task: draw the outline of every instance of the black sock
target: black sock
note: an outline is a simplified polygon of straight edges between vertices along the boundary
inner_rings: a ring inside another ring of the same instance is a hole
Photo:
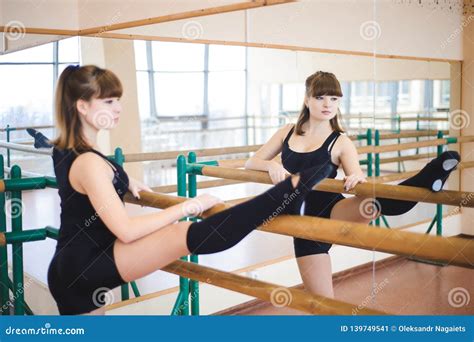
[[[300,172],[300,179],[296,188],[292,185],[290,177],[271,188],[262,194],[250,200],[218,213],[198,222],[193,223],[189,228],[187,235],[187,245],[190,252],[194,254],[206,254],[219,252],[232,247],[242,240],[247,235],[258,227],[266,222],[270,222],[273,218],[282,214],[299,214],[301,204],[309,191],[320,181],[328,176],[331,171],[330,164],[323,167],[313,168]]]
[[[441,190],[450,174],[456,167],[460,161],[460,157],[458,153],[454,151],[447,151],[431,161],[418,173],[414,176],[400,183],[399,185],[419,187],[425,188],[437,192]],[[381,198],[377,198],[377,205],[381,211],[381,214],[389,216],[399,215],[407,212],[415,206],[417,202],[398,200]]]
[[[48,141],[50,140],[40,132],[35,129],[29,128],[25,129],[27,130],[28,134],[34,138],[34,147],[37,148],[51,148],[52,144]]]

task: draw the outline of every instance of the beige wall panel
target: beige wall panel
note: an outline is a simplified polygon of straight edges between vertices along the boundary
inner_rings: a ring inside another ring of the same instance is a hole
[[[206,1],[186,0],[107,0],[95,1],[79,0],[79,23],[81,28],[94,27],[102,25],[107,25],[130,21],[139,20],[147,18],[156,17],[202,9],[228,5],[237,3],[252,2],[248,0],[210,0]]]
[[[74,30],[79,28],[78,23],[78,0],[1,0],[1,12],[3,12],[2,21],[0,25],[5,25],[13,21],[22,23],[25,27],[42,28],[52,28]]]
[[[199,17],[159,24],[114,31],[114,33],[140,34],[152,36],[172,37],[191,42],[195,39],[208,39],[224,41],[230,41],[245,42],[245,11],[239,11],[210,16]],[[268,10],[276,6],[265,8]]]

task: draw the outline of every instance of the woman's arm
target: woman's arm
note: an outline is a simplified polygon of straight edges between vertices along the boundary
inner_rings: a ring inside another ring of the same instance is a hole
[[[159,212],[133,217],[129,217],[122,202],[116,192],[112,184],[112,180],[113,174],[111,168],[98,156],[92,153],[84,153],[75,160],[70,171],[70,179],[71,183],[77,191],[87,195],[94,208],[101,219],[111,232],[120,240],[125,243],[131,242],[156,231],[190,214],[186,212],[189,208],[194,208],[199,207],[203,211],[209,209],[221,200],[209,195],[202,196],[168,208]],[[196,205],[190,205],[191,201],[197,202]]]
[[[271,137],[269,141],[262,146],[254,155],[247,160],[245,164],[245,168],[248,169],[263,171],[268,171],[270,166],[275,163],[272,159],[281,152],[283,143],[286,136],[293,124],[288,124],[281,128]]]
[[[358,183],[363,183],[367,182],[365,175],[360,166],[359,161],[359,156],[356,148],[353,142],[346,136],[342,135],[336,143],[340,142],[341,146],[341,150],[339,158],[341,164],[345,174],[344,181],[344,187],[346,191],[351,189],[355,187]]]
[[[271,138],[266,144],[265,144],[251,157],[247,160],[244,167],[248,169],[263,171],[267,171],[269,174],[274,184],[284,180],[289,174],[283,167],[281,164],[272,159],[281,152],[283,143],[286,136],[293,125],[289,124],[279,129]]]

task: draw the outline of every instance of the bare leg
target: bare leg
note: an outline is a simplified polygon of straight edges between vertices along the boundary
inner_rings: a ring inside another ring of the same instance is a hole
[[[151,273],[169,264],[182,256],[190,254],[186,242],[186,235],[189,227],[192,222],[181,222],[169,225],[153,233],[133,242],[126,244],[117,240],[114,246],[114,256],[118,270],[123,279],[128,282],[138,279]]]
[[[347,221],[356,223],[367,224],[373,219],[379,217],[379,213],[375,213],[372,217],[370,210],[371,210],[371,201],[362,202],[369,197],[357,196],[353,197],[344,199],[338,202],[333,208],[331,212],[330,218],[333,219]]]
[[[330,298],[334,298],[334,293],[332,279],[332,273],[331,260],[329,255],[325,253],[320,254],[310,255],[297,258],[297,263],[306,291],[315,294]]]
[[[334,293],[332,279],[332,273],[331,260],[329,254],[324,253],[320,254],[310,255],[298,258],[297,261],[301,276],[306,290],[312,293],[332,298],[334,297]],[[367,197],[355,196],[340,201],[334,206],[331,212],[330,218],[340,220],[364,224],[368,224],[372,219],[363,208],[363,202]],[[379,217],[377,213],[373,218]]]
[[[169,264],[181,256],[190,254],[187,244],[187,234],[191,222],[180,222],[176,224],[169,225],[151,234],[131,243],[126,244],[117,240],[114,246],[114,255],[116,264],[121,277],[127,282],[138,279],[155,271]],[[291,180],[293,187],[297,186],[299,180],[299,176],[292,176]]]

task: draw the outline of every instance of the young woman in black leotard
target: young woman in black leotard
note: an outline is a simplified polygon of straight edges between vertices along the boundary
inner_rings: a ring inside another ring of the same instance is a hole
[[[98,293],[144,276],[163,267],[183,255],[215,253],[232,247],[269,218],[277,214],[298,214],[306,195],[313,186],[332,172],[332,168],[318,165],[286,179],[258,197],[209,217],[201,222],[175,222],[183,217],[189,216],[188,209],[199,207],[204,211],[221,201],[214,196],[204,195],[156,213],[129,218],[123,204],[123,197],[128,190],[138,197],[140,190],[150,190],[139,182],[128,177],[121,166],[109,160],[97,150],[97,135],[100,129],[111,129],[117,124],[121,111],[122,86],[117,76],[110,71],[93,66],[69,66],[62,72],[57,85],[55,110],[59,136],[53,142],[53,158],[61,202],[61,223],[57,247],[48,271],[48,284],[61,314],[103,314]],[[42,139],[40,148],[50,143],[43,136],[35,134],[35,138]]]
[[[278,183],[290,174],[294,174],[309,167],[329,165],[333,171],[328,177],[336,178],[338,165],[342,166],[345,174],[344,187],[348,190],[360,183],[366,182],[365,176],[359,165],[358,153],[352,141],[344,134],[339,121],[340,112],[338,108],[342,92],[340,85],[334,74],[319,71],[307,78],[304,104],[296,125],[287,125],[276,132],[268,142],[247,161],[246,168],[257,170],[267,171],[274,183]],[[311,191],[307,196],[304,204],[301,209],[301,214],[361,223],[368,223],[379,215],[400,215],[411,209],[417,203],[405,201],[377,198],[373,208],[366,208],[363,204],[372,202],[361,196],[346,198],[340,194],[320,191]],[[295,254],[302,279],[306,289],[313,293],[329,297],[334,297],[332,281],[331,261],[328,254],[331,244],[295,238],[294,243]],[[426,188],[436,191],[440,191],[450,172],[454,170],[459,161],[459,155],[452,151],[443,154],[429,163],[416,175],[399,184]],[[281,152],[282,164],[272,160]],[[371,210],[375,215],[367,215]]]

